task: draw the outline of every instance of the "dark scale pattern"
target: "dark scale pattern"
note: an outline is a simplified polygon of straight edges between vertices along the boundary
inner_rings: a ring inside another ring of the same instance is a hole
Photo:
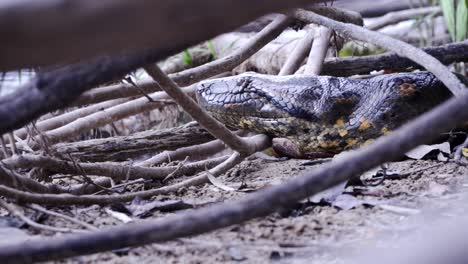
[[[285,137],[294,142],[305,156],[309,153],[335,153],[364,144],[375,138],[392,130],[418,115],[427,111],[450,97],[450,92],[430,72],[402,73],[377,76],[369,79],[357,80],[336,77],[295,75],[291,76],[272,76],[248,72],[237,76],[210,80],[200,83],[197,96],[200,104],[216,118],[231,128],[240,128],[267,134],[273,137]]]

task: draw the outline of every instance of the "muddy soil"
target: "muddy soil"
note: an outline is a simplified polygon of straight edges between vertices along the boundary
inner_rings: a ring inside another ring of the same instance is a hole
[[[450,205],[468,192],[467,183],[468,169],[453,163],[444,163],[436,161],[408,160],[389,164],[389,171],[410,174],[399,179],[386,179],[377,186],[364,186],[347,187],[345,194],[335,199],[330,198],[331,204],[306,201],[297,204],[296,208],[289,208],[263,219],[259,219],[206,234],[162,244],[156,244],[113,252],[73,258],[63,261],[68,263],[241,263],[340,263],[348,257],[358,255],[367,250],[370,246],[393,247],[393,242],[383,238],[390,237],[395,238],[412,232],[419,227],[424,214],[431,211],[442,217],[457,217]],[[292,177],[298,177],[321,165],[303,166],[303,160],[271,161],[258,158],[246,161],[219,178],[223,184],[236,188],[242,185],[244,189],[256,189],[283,182]],[[207,184],[201,187],[190,187],[172,195],[153,197],[156,201],[179,200],[198,207],[241,198],[248,194],[247,192],[223,190],[211,184]],[[92,206],[83,208],[64,208],[62,212],[70,214],[81,220],[99,227],[125,224],[107,207]],[[77,227],[53,217],[49,217],[42,223],[55,226]],[[135,222],[159,218],[182,211],[166,213],[155,211],[146,219],[131,218]],[[46,236],[51,234],[28,229],[28,234]]]

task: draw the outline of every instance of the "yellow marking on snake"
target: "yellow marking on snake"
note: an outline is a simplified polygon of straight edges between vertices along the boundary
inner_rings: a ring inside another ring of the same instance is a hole
[[[344,129],[339,129],[338,132],[341,137],[343,137],[347,135],[348,134],[348,130]]]
[[[363,119],[360,120],[361,123],[359,127],[358,126],[358,131],[360,131],[361,132],[366,130],[372,127],[372,123],[369,120]]]

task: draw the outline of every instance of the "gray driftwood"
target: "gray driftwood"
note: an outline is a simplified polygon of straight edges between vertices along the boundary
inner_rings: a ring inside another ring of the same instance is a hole
[[[156,154],[165,150],[174,150],[186,146],[204,143],[214,139],[206,130],[197,125],[189,125],[174,128],[159,130],[150,130],[138,133],[128,136],[122,136],[97,139],[67,143],[60,143],[54,146],[55,151],[60,155],[68,156],[69,154],[81,161],[90,161],[94,162],[105,161],[119,161],[126,160],[130,158],[137,158],[147,154]]]

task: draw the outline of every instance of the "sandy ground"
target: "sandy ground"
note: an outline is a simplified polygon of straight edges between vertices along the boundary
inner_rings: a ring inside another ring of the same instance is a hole
[[[443,163],[436,161],[418,161],[408,160],[389,164],[389,171],[411,174],[400,179],[386,179],[382,184],[373,187],[353,186],[347,188],[345,194],[334,199],[330,196],[323,196],[333,202],[317,204],[307,201],[299,202],[296,207],[274,214],[266,218],[254,220],[244,224],[234,226],[196,237],[180,239],[169,243],[149,245],[113,253],[104,253],[68,259],[66,263],[235,263],[326,263],[341,263],[351,256],[356,256],[374,246],[384,247],[394,247],[394,239],[413,232],[420,226],[424,215],[430,212],[432,217],[454,218],[459,212],[450,205],[467,193],[468,169],[453,163]],[[226,185],[237,188],[242,184],[247,188],[256,189],[286,181],[292,177],[298,177],[320,165],[302,166],[303,160],[271,161],[256,158],[246,161],[218,179]],[[195,208],[234,199],[239,199],[249,193],[238,191],[225,191],[211,184],[207,184],[201,187],[191,187],[169,196],[154,197],[155,201],[179,200],[194,206]],[[100,227],[124,224],[106,207],[91,206],[83,208],[63,208],[62,212],[74,215],[79,219]],[[55,226],[79,227],[54,217],[46,217],[43,223]],[[148,218],[155,219],[181,211],[163,213],[156,211],[150,212]],[[37,234],[35,230],[27,229],[29,235],[52,235],[45,233]],[[131,217],[135,221],[144,221],[137,217]],[[344,189],[340,189],[334,194],[339,195]]]

